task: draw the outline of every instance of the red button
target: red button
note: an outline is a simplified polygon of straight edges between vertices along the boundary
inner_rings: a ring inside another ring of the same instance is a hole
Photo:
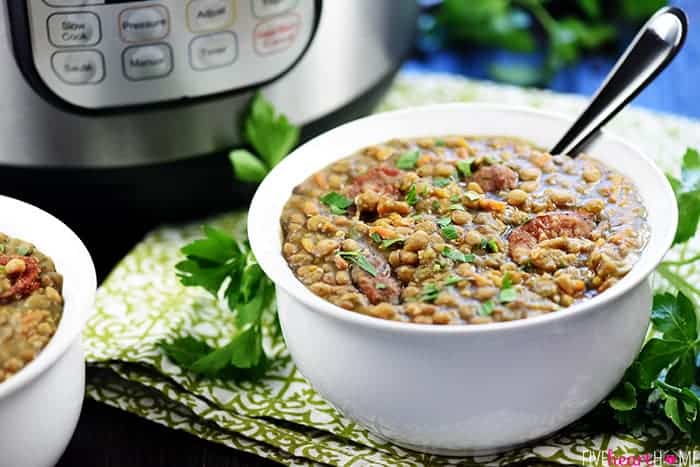
[[[254,44],[256,52],[261,55],[267,55],[282,52],[291,46],[295,41],[301,26],[301,18],[298,14],[292,13],[283,16],[279,16],[263,22],[257,25],[254,31]]]

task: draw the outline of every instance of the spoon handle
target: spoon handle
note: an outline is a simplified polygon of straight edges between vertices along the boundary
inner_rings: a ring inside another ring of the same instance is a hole
[[[595,136],[600,128],[604,125],[645,88],[671,62],[683,45],[687,34],[688,22],[685,13],[677,7],[667,7],[660,10],[647,22],[621,57],[596,93],[589,105],[550,152],[554,154],[562,154],[576,157],[584,146]]]

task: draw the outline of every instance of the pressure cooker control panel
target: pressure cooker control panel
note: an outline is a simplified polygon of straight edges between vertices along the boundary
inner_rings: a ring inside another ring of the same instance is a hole
[[[271,80],[281,75],[299,60],[312,38],[319,10],[316,0],[145,0],[137,1],[103,0],[27,0],[29,29],[34,66],[44,84],[60,98],[75,106],[90,109],[101,109],[134,105],[144,105],[186,98],[194,98],[241,89]]]

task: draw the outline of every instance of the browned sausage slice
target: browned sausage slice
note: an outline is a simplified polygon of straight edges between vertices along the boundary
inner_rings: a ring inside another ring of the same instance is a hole
[[[348,195],[354,197],[363,192],[372,191],[378,194],[393,197],[397,196],[399,192],[397,185],[398,176],[402,172],[394,168],[381,166],[370,169],[365,173],[356,177],[353,181],[348,190]]]
[[[0,294],[0,301],[17,300],[29,295],[34,291],[40,287],[40,267],[37,260],[33,257],[1,255],[0,258],[0,265],[4,266],[12,259],[21,259],[25,264],[25,270],[21,273],[11,277],[11,287]]]
[[[376,304],[386,302],[394,304],[398,303],[400,294],[400,285],[398,281],[391,276],[391,267],[381,255],[374,253],[370,253],[367,258],[369,263],[373,265],[377,271],[377,275],[373,276],[358,266],[354,264],[351,269],[351,277],[354,284],[368,299],[372,304]]]
[[[498,192],[506,189],[510,190],[516,188],[519,178],[517,173],[511,169],[503,165],[493,165],[489,166],[484,166],[478,169],[469,180],[479,184],[484,191],[489,192]]]
[[[540,215],[513,230],[508,239],[511,257],[518,263],[527,262],[531,250],[541,241],[562,237],[575,238],[590,238],[594,226],[591,221],[578,213],[568,212],[560,212]]]

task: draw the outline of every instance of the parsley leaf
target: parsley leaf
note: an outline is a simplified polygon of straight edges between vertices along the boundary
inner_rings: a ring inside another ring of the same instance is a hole
[[[518,295],[516,290],[513,286],[510,275],[507,271],[504,275],[498,297],[499,303],[509,303],[514,301],[517,299]]]
[[[479,310],[479,314],[483,316],[490,316],[493,311],[495,307],[495,305],[494,301],[490,300],[487,301],[483,303],[482,303]]]
[[[476,257],[472,254],[466,254],[458,250],[446,247],[442,251],[442,256],[446,257],[455,261],[464,263],[473,262]]]
[[[681,175],[681,179],[679,180],[669,175],[667,176],[677,198],[678,209],[680,214],[678,226],[673,244],[683,243],[692,238],[697,229],[700,218],[700,153],[696,150],[689,148],[683,157]]]
[[[481,248],[486,250],[487,252],[496,253],[500,251],[498,244],[494,239],[482,239],[481,243],[480,244]]]
[[[390,239],[382,240],[380,246],[381,249],[387,249],[391,247],[392,245],[403,242],[406,240],[403,238],[393,238],[395,239]]]
[[[411,206],[417,204],[418,200],[418,196],[416,191],[416,187],[415,185],[411,185],[405,197],[405,201]]]
[[[243,131],[245,139],[256,151],[269,169],[275,166],[295,147],[299,140],[300,131],[298,127],[290,123],[285,115],[277,113],[272,104],[263,97],[261,93],[257,93],[253,99],[250,109],[245,119]]]
[[[444,217],[436,219],[436,224],[442,228],[449,226],[452,222],[451,218],[449,217]]]
[[[338,193],[334,192],[330,192],[319,199],[324,204],[329,207],[332,213],[338,215],[342,215],[347,213],[347,208],[353,205],[354,201]]]
[[[448,240],[456,240],[460,236],[458,231],[456,227],[453,225],[448,225],[446,226],[441,228],[441,232],[444,238]]]
[[[247,150],[243,149],[239,149],[229,152],[229,158],[233,168],[235,177],[240,180],[245,182],[254,183],[260,182],[267,175],[268,170],[264,163]]]
[[[376,268],[372,265],[362,253],[358,251],[342,251],[337,254],[342,258],[352,262],[368,273],[374,277],[378,276]]]
[[[447,178],[436,178],[434,179],[433,180],[433,185],[439,188],[443,188],[447,186],[451,183],[451,180]]]
[[[693,342],[698,337],[697,324],[697,319],[693,303],[682,293],[675,296],[668,293],[663,294],[658,294],[654,296],[651,319],[656,329],[664,334],[664,338],[689,342]]]
[[[613,409],[621,411],[628,411],[637,407],[636,391],[635,386],[628,382],[625,382],[619,386],[611,396],[608,402]]]
[[[421,293],[421,301],[428,302],[434,302],[437,298],[440,292],[440,288],[434,283],[430,283],[423,286]]]
[[[459,160],[456,164],[456,166],[461,175],[466,178],[471,176],[472,174],[472,166],[473,160]]]
[[[452,276],[447,279],[444,284],[445,286],[449,286],[454,285],[464,280],[464,278],[454,275],[456,276]]]
[[[403,170],[407,170],[414,169],[420,156],[420,152],[417,148],[416,150],[407,151],[401,154],[397,160],[396,167]]]
[[[284,115],[277,114],[271,103],[264,98],[261,93],[257,93],[252,100],[249,110],[244,119],[243,128],[243,139],[254,149],[258,156],[245,149],[237,149],[230,152],[229,157],[236,179],[249,183],[256,183],[261,181],[273,167],[279,163],[298,143],[300,131],[298,127],[291,124]]]

